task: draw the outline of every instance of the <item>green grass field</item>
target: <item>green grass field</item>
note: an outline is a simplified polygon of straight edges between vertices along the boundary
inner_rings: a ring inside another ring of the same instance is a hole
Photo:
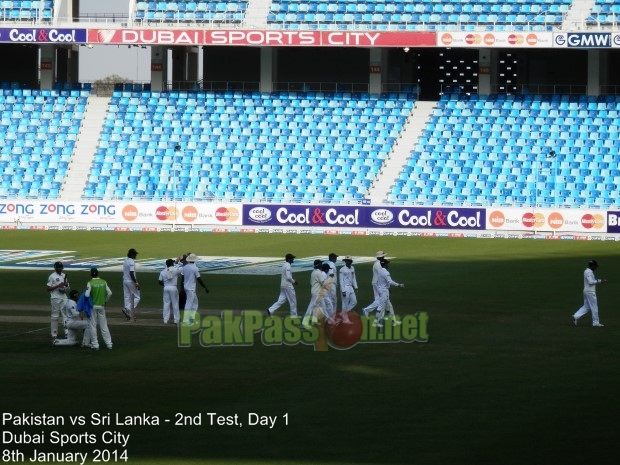
[[[4,463],[14,459],[6,451],[21,451],[28,462],[33,451],[89,452],[89,464],[95,450],[127,451],[128,460],[118,457],[115,462],[134,464],[325,464],[440,464],[604,464],[617,462],[620,373],[616,353],[620,341],[618,245],[614,242],[292,235],[243,235],[239,234],[1,231],[0,249],[75,250],[80,257],[123,257],[130,246],[139,249],[138,259],[172,257],[190,249],[203,256],[281,256],[290,251],[300,258],[334,252],[366,257],[384,249],[392,257],[391,276],[408,287],[392,291],[392,301],[398,314],[429,313],[428,343],[359,344],[348,350],[314,351],[312,345],[263,346],[258,335],[251,347],[202,347],[178,348],[176,329],[158,325],[161,293],[156,274],[140,274],[144,308],[153,310],[140,316],[153,325],[111,324],[113,351],[49,347],[48,322],[17,323],[18,318],[29,314],[47,318],[48,312],[23,306],[49,304],[44,282],[53,268],[36,271],[1,270],[0,351],[2,413],[63,415],[67,422],[63,427],[17,426],[3,422],[3,431],[45,434],[45,444],[8,444],[3,435]],[[263,310],[278,297],[279,276],[257,276],[202,274],[212,293],[200,296],[200,309]],[[590,257],[599,260],[598,275],[611,281],[598,291],[602,328],[591,328],[588,315],[574,328],[570,315],[581,305],[582,273]],[[111,323],[120,323],[121,273],[101,273],[115,293],[107,309]],[[357,311],[372,300],[370,263],[356,266],[360,287]],[[53,430],[63,434],[94,434],[96,444],[51,445]],[[160,426],[114,425],[115,414],[159,416]],[[299,309],[305,311],[309,298],[309,273],[297,273]],[[210,425],[208,413],[231,417],[237,414],[243,426]],[[248,413],[278,417],[274,427],[248,425]],[[101,442],[105,431],[130,435],[126,447]],[[194,418],[201,413],[202,425],[174,426],[178,414]],[[111,414],[111,426],[89,424],[92,413]],[[84,288],[88,273],[71,272],[73,288]],[[86,425],[71,426],[69,416],[86,416]],[[277,312],[282,317],[288,313],[287,305]]]

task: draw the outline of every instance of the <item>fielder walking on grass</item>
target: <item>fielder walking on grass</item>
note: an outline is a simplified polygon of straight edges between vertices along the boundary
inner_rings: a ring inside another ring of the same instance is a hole
[[[62,309],[67,301],[67,297],[66,293],[69,288],[69,284],[66,275],[63,273],[64,265],[59,261],[54,264],[54,272],[48,277],[47,286],[47,291],[50,295],[51,312],[50,329],[50,335],[52,339],[57,338],[58,336],[59,319]]]
[[[321,312],[325,315],[325,309],[323,299],[320,295],[324,282],[327,278],[325,274],[322,270],[322,260],[316,259],[313,264],[313,270],[310,277],[311,297],[309,305],[302,321],[303,325],[308,326],[312,323],[315,324],[318,320],[317,316],[314,312]]]
[[[346,312],[351,311],[357,304],[356,292],[358,289],[355,273],[355,268],[352,266],[353,260],[351,256],[346,256],[343,260],[345,262],[345,266],[341,267],[339,272],[340,274],[340,287],[342,295],[342,305],[343,319],[348,319]]]
[[[375,262],[372,269],[373,273],[372,282],[371,282],[373,290],[374,300],[371,304],[363,308],[362,309],[364,316],[368,316],[370,312],[371,312],[377,309],[379,304],[379,293],[377,284],[382,267],[380,262],[385,259],[385,254],[383,251],[379,251],[375,254],[377,259]]]
[[[336,262],[339,256],[335,253],[330,253],[328,256],[328,261],[326,262],[330,268],[328,275],[333,277],[333,282],[328,294],[326,297],[326,309],[329,315],[335,313],[338,309],[337,301],[338,273]]]
[[[285,262],[282,267],[279,299],[267,309],[267,317],[272,316],[275,311],[279,308],[287,301],[288,301],[290,308],[290,315],[293,317],[297,317],[297,306],[296,295],[294,287],[298,282],[293,277],[291,269],[291,266],[294,261],[295,257],[293,254],[289,253],[285,255]]]
[[[590,312],[592,313],[592,327],[603,327],[604,325],[600,323],[598,311],[598,307],[596,291],[596,285],[604,283],[608,281],[605,279],[597,279],[594,274],[594,271],[598,268],[598,264],[596,260],[589,260],[588,265],[583,274],[584,280],[584,286],[583,290],[584,304],[573,316],[573,322],[575,326],[578,324],[578,319]]]
[[[106,281],[99,277],[99,273],[97,268],[90,268],[91,279],[87,284],[87,288],[85,294],[85,298],[92,297],[93,308],[90,319],[90,331],[91,343],[90,347],[93,349],[99,349],[99,345],[97,331],[97,326],[99,326],[102,338],[107,348],[112,350],[112,342],[111,335],[108,328],[105,306],[112,294],[112,293]]]
[[[390,287],[393,286],[404,288],[404,283],[398,283],[392,280],[391,276],[388,270],[390,261],[385,259],[380,262],[382,267],[377,284],[379,295],[379,305],[377,311],[377,316],[372,326],[378,327],[382,327],[383,325],[382,321],[386,310],[389,312],[392,318],[392,326],[401,325],[400,321],[396,320],[390,300]]]

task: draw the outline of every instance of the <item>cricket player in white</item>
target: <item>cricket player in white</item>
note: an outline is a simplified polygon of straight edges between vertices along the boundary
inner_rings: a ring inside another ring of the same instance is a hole
[[[369,305],[362,309],[364,316],[368,317],[369,313],[377,309],[379,305],[379,293],[377,284],[382,267],[380,262],[385,258],[385,254],[383,251],[379,251],[375,254],[377,259],[373,265],[373,270],[372,285],[374,297],[374,301]]]
[[[355,268],[352,266],[353,260],[351,256],[346,256],[343,260],[346,265],[340,268],[340,285],[342,296],[342,307],[343,313],[352,310],[357,304],[356,292],[358,289],[355,273]]]
[[[321,295],[324,283],[327,279],[327,275],[322,270],[322,260],[316,259],[313,264],[314,268],[311,274],[310,280],[311,292],[311,299],[307,310],[302,321],[302,325],[307,326],[318,322],[318,315],[315,314],[315,308],[318,312],[322,312],[325,316],[325,310],[323,298],[326,292]]]
[[[186,263],[182,268],[183,284],[186,295],[186,301],[183,314],[183,325],[192,325],[198,308],[198,298],[196,292],[196,283],[198,282],[208,294],[209,291],[200,276],[200,272],[195,264],[197,260],[196,254],[191,253],[186,258]]]
[[[598,307],[596,291],[596,285],[604,283],[608,281],[605,279],[597,279],[594,274],[594,271],[598,268],[598,264],[596,260],[590,260],[587,267],[584,272],[584,287],[583,291],[584,303],[573,316],[573,321],[575,325],[577,325],[578,319],[591,311],[592,315],[592,327],[603,327],[604,325],[600,323],[598,311]]]
[[[67,297],[66,293],[70,287],[66,276],[63,272],[64,267],[62,262],[55,262],[54,267],[55,271],[48,277],[47,286],[47,291],[50,295],[51,312],[50,331],[50,335],[52,339],[57,338],[58,336],[59,319],[62,309],[67,301]]]
[[[123,264],[123,280],[124,302],[124,306],[123,313],[127,319],[127,321],[136,320],[135,311],[141,298],[140,293],[140,287],[136,276],[135,259],[138,253],[134,248],[130,248],[127,254],[127,257]]]
[[[293,317],[297,317],[297,306],[295,288],[293,287],[299,283],[293,278],[291,267],[292,263],[294,262],[295,256],[289,253],[285,257],[285,262],[282,268],[281,276],[280,293],[277,301],[267,309],[267,317],[272,316],[275,311],[279,308],[287,301],[288,301],[290,308],[290,315]]]
[[[334,313],[338,310],[337,305],[337,298],[338,276],[338,271],[336,265],[338,255],[334,253],[329,253],[328,260],[327,264],[329,265],[330,269],[329,275],[334,277],[333,283],[330,289],[327,297],[327,301],[326,308],[330,315]]]
[[[81,341],[81,347],[86,347],[90,345],[90,324],[88,320],[84,320],[76,308],[76,304],[80,293],[76,290],[72,290],[62,310],[65,330],[67,336],[66,339],[55,339],[53,343],[54,346],[70,346],[80,344]],[[79,341],[82,330],[83,332],[83,337]]]
[[[379,327],[383,326],[382,322],[386,309],[388,309],[388,311],[393,308],[390,301],[390,287],[393,286],[404,288],[404,284],[393,281],[388,270],[390,261],[385,259],[380,261],[382,268],[377,283],[379,295],[379,304],[375,321],[373,322],[373,326]],[[400,321],[396,320],[393,309],[391,313],[393,326],[400,325]]]
[[[174,324],[178,324],[180,320],[178,283],[178,277],[182,272],[182,267],[177,264],[174,260],[168,259],[166,262],[166,268],[160,272],[159,279],[159,283],[163,288],[163,319],[164,325],[170,321],[171,308],[172,310]]]

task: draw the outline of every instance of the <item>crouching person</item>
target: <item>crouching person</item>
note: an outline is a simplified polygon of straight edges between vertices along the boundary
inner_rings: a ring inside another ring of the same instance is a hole
[[[88,320],[84,320],[83,314],[76,309],[79,293],[77,290],[72,290],[65,304],[61,309],[61,313],[64,323],[65,333],[67,337],[64,339],[54,339],[53,346],[71,346],[81,344],[82,347],[90,345],[90,324]]]

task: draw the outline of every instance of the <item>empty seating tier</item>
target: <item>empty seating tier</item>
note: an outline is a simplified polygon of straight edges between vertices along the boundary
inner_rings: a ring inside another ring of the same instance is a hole
[[[274,94],[230,92],[192,92],[150,93],[116,92],[111,103],[85,193],[87,198],[116,199],[134,199],[142,197],[153,199],[204,200],[217,199],[253,201],[289,201],[304,202],[359,201],[364,198],[409,115],[414,102],[408,94],[395,94],[373,99],[367,94],[278,93]]]
[[[32,198],[57,199],[62,186],[73,151],[85,109],[88,95],[88,91],[65,91],[6,89],[0,89],[0,175],[2,179],[0,187],[0,198]]]
[[[393,186],[387,200],[394,203],[524,206],[529,205],[570,207],[575,206],[603,207],[618,203],[619,194],[616,187],[620,182],[619,152],[620,148],[618,115],[620,111],[620,99],[616,97],[556,96],[509,96],[471,97],[454,95],[442,97],[425,131],[412,151],[410,159]]]

